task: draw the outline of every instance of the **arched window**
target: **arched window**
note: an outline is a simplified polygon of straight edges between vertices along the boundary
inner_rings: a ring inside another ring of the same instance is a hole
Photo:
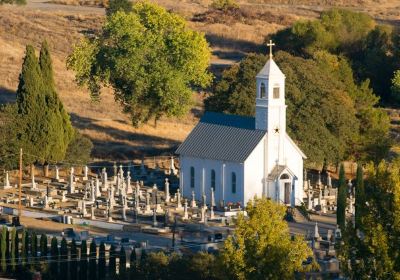
[[[231,177],[231,182],[232,192],[233,194],[236,193],[236,176],[235,172],[232,172]]]
[[[213,168],[211,171],[211,188],[215,191],[216,176],[215,171]]]
[[[266,98],[266,87],[264,83],[261,83],[260,88],[260,98]]]
[[[286,174],[282,174],[280,178],[281,179],[290,179],[289,175],[285,173]]]
[[[193,188],[195,187],[195,171],[194,167],[191,167],[190,170],[190,187]]]

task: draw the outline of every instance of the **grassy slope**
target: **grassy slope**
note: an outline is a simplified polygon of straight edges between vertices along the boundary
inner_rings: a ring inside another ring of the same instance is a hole
[[[73,11],[41,11],[28,7],[18,7],[4,6],[0,7],[0,25],[4,31],[0,31],[0,102],[13,100],[25,47],[28,43],[38,47],[43,39],[48,40],[52,50],[57,86],[61,98],[70,114],[75,125],[95,142],[95,156],[101,158],[115,158],[122,159],[144,154],[169,152],[183,140],[193,127],[201,110],[203,94],[195,94],[196,106],[184,120],[164,119],[155,127],[151,124],[135,129],[131,127],[128,117],[122,114],[119,106],[115,103],[111,92],[105,90],[102,101],[98,104],[92,103],[86,90],[75,86],[73,73],[65,69],[65,58],[70,52],[73,44],[87,32],[96,32],[101,26],[104,17],[96,13],[80,13],[78,9]],[[297,19],[317,16],[321,6],[290,6],[278,4],[286,1],[260,1],[268,4],[250,4],[242,2],[245,17],[238,21],[233,17],[207,13],[207,8],[210,1],[170,0],[156,0],[163,6],[182,15],[188,20],[191,27],[205,33],[213,49],[212,70],[217,73],[226,66],[239,60],[245,53],[259,49],[266,35],[290,24]],[[400,8],[393,9],[395,1],[387,1],[378,5],[371,5],[371,1],[357,8],[367,9],[372,15],[391,20],[399,14]]]

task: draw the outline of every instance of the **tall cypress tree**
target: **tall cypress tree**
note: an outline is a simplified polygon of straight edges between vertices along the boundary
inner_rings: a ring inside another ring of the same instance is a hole
[[[10,258],[11,270],[14,272],[16,269],[16,262],[17,262],[15,254],[16,249],[16,245],[15,241],[17,233],[15,227],[13,227],[11,233],[11,260]]]
[[[346,213],[347,188],[345,174],[344,165],[342,164],[340,165],[339,176],[339,182],[337,200],[337,223],[342,231],[346,230],[345,229]]]
[[[37,254],[38,250],[37,237],[36,233],[33,230],[31,233],[31,257],[33,261],[31,265],[32,268],[36,267]]]
[[[7,238],[7,227],[5,226],[3,226],[1,236],[1,263],[2,271],[5,272],[6,272],[7,265],[6,262],[6,254],[7,244],[6,246]]]
[[[60,279],[65,280],[69,279],[68,278],[68,251],[67,242],[65,238],[63,238],[61,242],[60,251]]]
[[[48,249],[47,236],[44,234],[42,234],[40,238],[40,247],[41,259],[42,261],[46,261],[47,259]]]
[[[130,277],[131,279],[135,279],[137,275],[137,259],[136,252],[135,248],[133,248],[130,255],[130,273],[129,271]]]
[[[119,274],[121,279],[125,279],[126,277],[126,253],[124,248],[121,244],[121,246],[119,254]]]
[[[89,264],[89,279],[93,280],[97,279],[97,247],[94,239],[93,239],[90,245]]]
[[[362,164],[358,164],[357,170],[355,192],[355,226],[358,230],[362,228],[362,216],[364,215],[366,199],[365,194],[365,192],[363,174],[363,169],[361,165]]]
[[[77,260],[78,256],[78,252],[75,240],[73,239],[71,243],[71,251],[70,256],[71,254],[70,271],[70,279],[77,279],[78,277],[78,262]]]
[[[20,145],[28,156],[24,156],[25,163],[31,163],[44,160],[47,143],[48,142],[47,135],[49,130],[46,109],[45,95],[43,93],[43,84],[42,77],[38,61],[33,47],[29,45],[26,48],[26,55],[23,62],[22,69],[19,79],[19,83],[16,96],[16,100],[18,111],[17,119],[18,125],[17,139]],[[35,155],[33,157],[28,155]]]
[[[21,264],[23,268],[26,265],[27,261],[27,254],[28,250],[26,242],[26,237],[27,233],[25,229],[23,229],[21,240],[22,241],[21,248]]]
[[[80,263],[80,280],[86,280],[87,278],[87,256],[88,258],[87,251],[87,245],[86,240],[82,240],[81,246]]]
[[[110,248],[109,257],[108,274],[110,278],[114,277],[116,273],[116,249],[114,245],[112,244]]]
[[[72,139],[74,133],[69,116],[65,110],[62,103],[57,94],[55,87],[51,56],[50,55],[49,47],[46,41],[44,41],[41,46],[39,60],[39,64],[43,81],[43,90],[46,97],[47,112],[49,129],[47,137],[48,141],[45,158],[46,161],[56,162],[64,159],[68,145]]]
[[[20,270],[19,261],[19,236],[18,232],[16,232],[15,239],[15,257],[17,264],[18,270]]]
[[[50,252],[51,254],[50,271],[52,279],[57,279],[58,277],[58,269],[59,255],[58,242],[56,237],[54,236],[51,241],[51,250]]]
[[[99,249],[99,258],[98,265],[99,279],[103,279],[105,278],[106,270],[106,261],[105,250],[105,246],[104,242],[101,242]]]

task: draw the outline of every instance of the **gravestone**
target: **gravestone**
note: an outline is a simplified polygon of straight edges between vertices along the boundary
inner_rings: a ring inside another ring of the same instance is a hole
[[[168,178],[165,178],[165,201],[167,205],[170,201],[169,185],[170,185]]]

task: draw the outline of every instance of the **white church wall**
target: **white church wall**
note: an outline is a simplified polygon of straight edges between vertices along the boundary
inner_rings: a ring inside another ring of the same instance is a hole
[[[303,161],[302,156],[289,139],[285,138],[285,156],[284,154],[286,164],[293,173],[294,171],[296,178],[297,176],[297,181],[295,181],[295,203],[296,205],[300,205],[303,200]]]
[[[243,202],[243,186],[244,182],[243,169],[243,164],[239,163],[189,157],[180,155],[181,168],[180,175],[180,186],[182,194],[186,198],[191,199],[192,195],[192,191],[194,191],[197,200],[202,200],[203,190],[207,198],[207,204],[209,204],[211,195],[211,171],[215,170],[215,200],[217,204],[220,201],[225,201],[225,203],[232,202]],[[236,176],[236,192],[234,195],[231,190],[232,182],[232,172],[235,172]],[[191,177],[190,170],[192,166],[195,171],[195,181],[194,188],[191,188]]]
[[[263,185],[264,171],[262,167],[264,161],[265,137],[256,147],[250,155],[245,162],[244,167],[244,177],[245,187],[244,200],[245,206],[249,200],[254,198],[255,194],[258,198],[268,194],[264,194]]]

